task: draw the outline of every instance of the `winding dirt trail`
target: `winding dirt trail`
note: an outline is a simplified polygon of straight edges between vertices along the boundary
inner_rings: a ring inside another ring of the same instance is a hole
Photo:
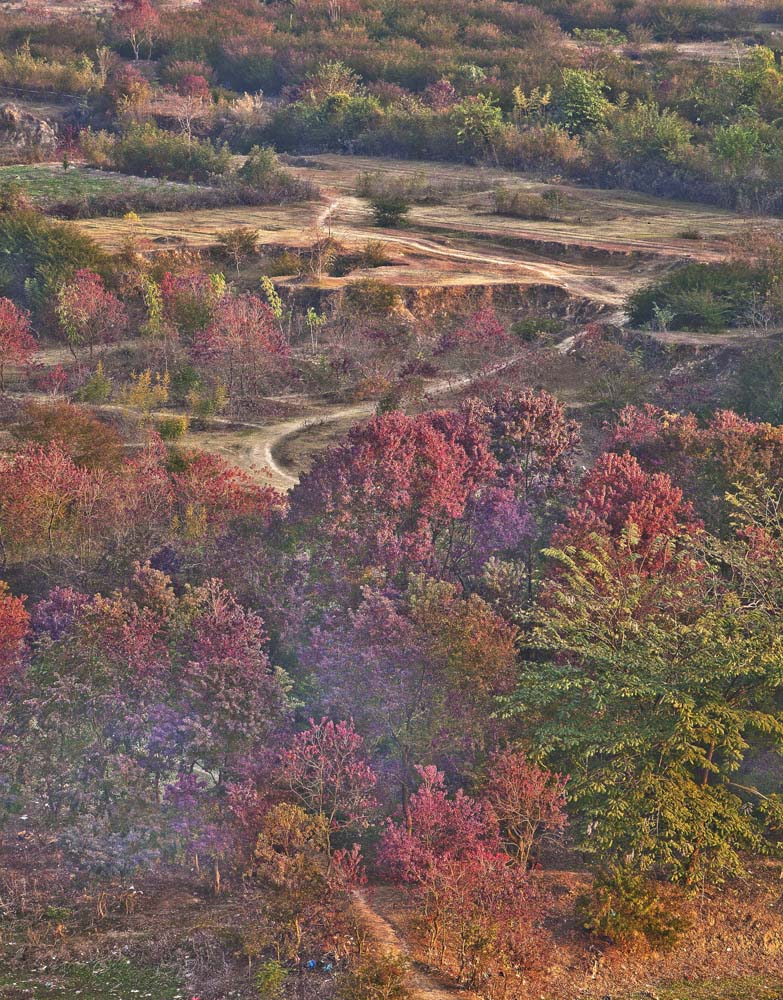
[[[222,454],[264,483],[285,491],[292,489],[298,482],[298,476],[279,457],[279,450],[286,440],[316,425],[351,422],[357,422],[374,415],[377,403],[369,401],[356,404],[325,407],[306,416],[270,424],[214,419],[213,424],[242,430],[240,434],[232,434],[221,446],[220,435],[193,434],[190,440],[195,446]],[[511,367],[521,359],[522,354],[516,354],[510,358],[468,374],[441,378],[425,385],[425,398],[432,399],[466,387],[482,378],[491,377]]]
[[[467,1000],[479,1000],[477,994],[441,980],[411,958],[410,951],[402,935],[394,926],[394,912],[382,889],[368,891],[356,888],[351,894],[352,904],[361,923],[379,950],[395,956],[402,956],[409,964],[408,984],[411,1000],[453,1000],[457,996]]]

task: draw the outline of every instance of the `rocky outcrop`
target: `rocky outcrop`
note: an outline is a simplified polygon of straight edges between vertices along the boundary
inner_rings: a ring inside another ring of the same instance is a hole
[[[55,149],[57,142],[56,132],[47,121],[29,112],[23,110],[13,103],[0,105],[0,145],[23,151],[36,150],[43,152],[51,152]]]

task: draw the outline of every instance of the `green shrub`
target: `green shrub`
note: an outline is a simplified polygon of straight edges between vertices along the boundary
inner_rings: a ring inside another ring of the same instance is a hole
[[[377,195],[371,199],[370,203],[375,225],[379,227],[396,228],[403,224],[410,209],[410,204],[404,196],[393,193],[385,195]]]
[[[284,966],[273,959],[260,964],[257,968],[254,977],[259,1000],[278,1000],[283,997],[285,982],[287,978],[287,971]]]
[[[373,313],[386,313],[392,310],[399,302],[399,294],[396,288],[372,278],[364,278],[351,283],[346,288],[346,297],[349,304],[358,311]]]
[[[407,964],[401,955],[387,953],[380,955],[367,957],[354,969],[344,975],[339,983],[337,993],[339,1000],[407,1000],[410,993],[405,983],[407,972]]]
[[[389,258],[386,251],[386,246],[382,241],[376,240],[369,240],[361,250],[357,262],[359,267],[370,268],[381,267],[389,264]]]
[[[530,317],[513,323],[511,327],[511,333],[522,341],[529,342],[544,334],[550,334],[555,335],[561,333],[563,329],[563,323],[559,320],[548,317]]]
[[[626,870],[617,868],[596,879],[592,892],[579,900],[578,907],[585,929],[623,947],[629,947],[645,942],[654,947],[665,948],[675,945],[688,924],[684,919],[670,910],[659,896],[653,883]]]
[[[216,146],[208,140],[201,140],[163,130],[152,124],[131,126],[116,142],[109,154],[113,168],[121,172],[142,176],[156,176],[178,181],[206,181],[226,174],[232,167],[232,156],[227,145]]]
[[[270,277],[297,275],[303,273],[306,269],[306,263],[300,254],[293,251],[283,251],[270,257],[263,267],[264,272]]]
[[[256,146],[252,147],[245,161],[238,172],[238,176],[247,183],[258,187],[262,187],[274,176],[282,170],[275,150],[269,146]]]
[[[67,223],[53,221],[31,210],[0,213],[0,295],[27,299],[33,305],[43,304],[46,298],[67,278],[80,268],[88,268],[104,275],[109,271],[109,259],[102,249],[91,238],[76,227]]]
[[[551,198],[520,188],[497,187],[493,193],[493,207],[496,214],[530,220],[548,220],[556,217]]]
[[[329,95],[317,102],[301,101],[281,106],[276,112],[266,134],[276,148],[290,151],[313,149],[342,149],[382,119],[382,108],[375,98],[360,94],[338,92]]]
[[[102,362],[99,361],[95,370],[85,384],[77,391],[76,398],[80,401],[93,404],[103,404],[110,398],[112,389],[112,379],[106,375]]]
[[[201,376],[193,365],[189,363],[184,363],[171,371],[170,388],[171,396],[175,399],[180,400],[185,398],[190,391],[201,389],[202,381]]]
[[[155,419],[155,429],[163,440],[170,441],[174,441],[179,440],[184,437],[189,427],[189,418],[185,415],[173,415]]]
[[[656,311],[665,310],[671,317],[669,325],[673,329],[701,329],[712,331],[743,324],[754,298],[765,295],[771,284],[770,274],[764,269],[739,263],[704,264],[692,263],[634,292],[628,299],[627,308],[631,323],[637,327],[655,323]]]

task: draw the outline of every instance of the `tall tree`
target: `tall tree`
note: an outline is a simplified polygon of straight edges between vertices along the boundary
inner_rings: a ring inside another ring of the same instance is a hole
[[[7,369],[10,365],[24,364],[31,360],[38,348],[37,343],[31,331],[29,316],[25,311],[19,308],[9,298],[0,298],[0,393],[5,392],[5,377]]]

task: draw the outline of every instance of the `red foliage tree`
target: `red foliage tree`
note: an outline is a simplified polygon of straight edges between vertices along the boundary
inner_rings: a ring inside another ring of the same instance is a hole
[[[541,843],[557,841],[567,824],[565,804],[566,779],[528,761],[524,753],[508,749],[496,753],[492,758],[484,795],[503,828],[515,846],[520,862],[528,864]]]
[[[493,308],[485,308],[471,315],[464,325],[448,330],[441,336],[436,349],[437,354],[443,353],[468,347],[491,351],[504,344],[508,341],[508,332],[496,315]]]
[[[569,513],[566,526],[557,532],[554,541],[559,548],[568,545],[589,549],[591,536],[603,537],[621,545],[633,554],[645,572],[657,573],[664,569],[677,543],[691,538],[701,529],[691,504],[684,500],[682,490],[674,486],[668,475],[661,473],[647,474],[630,454],[604,453],[580,484],[577,506]]]
[[[25,364],[31,360],[37,350],[37,343],[31,332],[29,314],[19,308],[9,298],[0,298],[0,392],[5,392],[5,376],[8,366]]]
[[[134,54],[134,58],[138,61],[142,43],[146,42],[149,47],[151,55],[155,29],[159,26],[159,14],[149,0],[122,0],[115,9],[114,16],[114,23],[122,37],[126,38],[130,44]]]
[[[227,464],[217,456],[205,453],[198,453],[187,461],[184,470],[172,472],[171,479],[179,526],[193,542],[206,535],[217,536],[233,521],[252,519],[256,525],[268,525],[274,515],[283,513],[286,508],[286,498],[273,488],[258,485],[243,470]]]
[[[447,546],[449,532],[466,512],[469,501],[482,484],[492,482],[497,466],[489,450],[486,431],[468,417],[452,413],[431,413],[412,418],[393,411],[352,430],[345,441],[326,453],[302,479],[291,495],[291,528],[304,539],[328,549],[332,558],[358,570],[370,564],[391,575],[406,566],[434,566],[439,553],[448,556],[441,543]]]
[[[115,341],[126,331],[128,320],[127,313],[123,304],[113,293],[105,288],[103,281],[99,275],[87,269],[79,269],[72,280],[64,284],[58,294],[56,310],[61,327],[71,351],[76,358],[78,349],[86,346],[91,358],[95,347]]]
[[[504,856],[497,818],[487,805],[466,795],[460,788],[452,799],[447,794],[443,773],[432,765],[416,767],[422,786],[410,797],[409,814],[404,823],[388,822],[379,849],[379,862],[390,876],[406,882],[421,882],[427,879],[433,867],[445,857],[461,863],[478,856]]]
[[[0,579],[0,691],[8,681],[22,666],[26,657],[25,641],[29,631],[29,616],[26,610],[24,598],[15,597],[10,592],[6,583]]]
[[[389,823],[380,844],[379,863],[394,877],[412,884],[420,904],[430,958],[456,975],[467,986],[503,981],[509,973],[518,975],[539,965],[542,955],[542,935],[533,927],[539,908],[523,865],[513,865],[503,849],[496,818],[491,808],[459,791],[452,799],[447,796],[442,774],[432,767],[419,768],[423,786],[412,796],[409,821],[402,824]]]
[[[204,76],[196,74],[188,74],[178,81],[176,85],[177,92],[182,96],[198,100],[207,100],[210,96],[210,88],[209,83]]]
[[[376,785],[376,776],[362,753],[363,739],[356,731],[352,721],[335,722],[324,718],[318,723],[311,719],[309,728],[295,736],[281,757],[280,781],[306,809],[324,820],[325,846],[330,857],[332,852],[332,835],[337,831],[367,826],[369,812],[376,805],[372,793]]]
[[[194,339],[193,354],[198,363],[209,365],[210,370],[220,375],[230,394],[246,395],[257,391],[271,375],[276,374],[286,366],[290,349],[282,334],[268,305],[257,296],[248,293],[240,295],[226,295],[216,305],[210,325]]]

